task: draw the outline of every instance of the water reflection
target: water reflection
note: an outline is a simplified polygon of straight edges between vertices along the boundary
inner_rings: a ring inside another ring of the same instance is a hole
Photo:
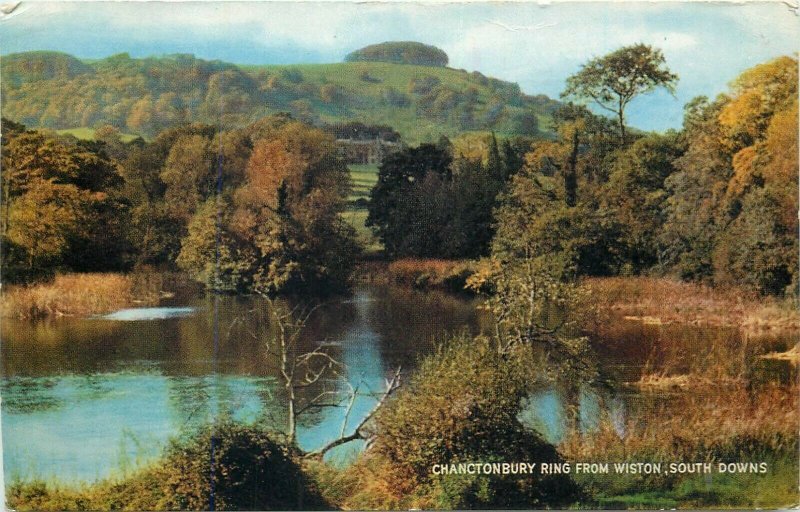
[[[199,297],[184,306],[196,312],[192,316],[151,315],[149,320],[65,319],[35,323],[11,321],[2,324],[2,411],[5,479],[40,477],[71,481],[88,481],[113,474],[123,474],[157,456],[167,439],[221,415],[283,431],[287,422],[283,387],[264,349],[263,326],[257,325],[264,305],[258,298],[218,297],[219,336],[215,345],[212,298]],[[481,325],[473,303],[443,295],[375,288],[357,290],[353,297],[321,306],[310,319],[300,342],[304,351],[324,344],[348,369],[341,379],[319,383],[343,389],[349,385],[360,390],[344,431],[349,434],[374,405],[373,393],[379,393],[390,370],[401,363],[410,370],[416,358],[444,333],[465,329],[476,333]],[[305,449],[314,449],[340,436],[345,410],[326,408],[303,417],[298,429],[298,443]],[[341,461],[358,448],[357,444],[338,449],[333,458]]]
[[[39,322],[3,321],[2,326],[2,408],[4,465],[7,482],[15,478],[56,477],[62,481],[91,480],[111,474],[124,474],[157,456],[168,438],[222,416],[283,431],[287,422],[285,390],[266,351],[263,333],[268,332],[263,301],[249,297],[197,297],[178,305],[195,311],[187,316],[121,322],[101,319],[63,319]],[[677,394],[644,392],[623,384],[636,382],[644,373],[669,374],[697,373],[718,381],[724,375],[745,379],[755,386],[776,380],[786,384],[796,379],[796,369],[786,362],[758,358],[765,352],[786,350],[794,341],[777,336],[750,339],[734,329],[671,325],[649,325],[617,318],[590,333],[602,388],[575,381],[538,389],[529,399],[520,419],[556,444],[573,428],[587,433],[607,418],[622,438],[632,413],[658,409],[670,403]],[[473,334],[489,328],[488,319],[477,311],[475,302],[448,295],[388,287],[368,287],[357,290],[352,297],[322,305],[310,319],[298,343],[303,351],[323,346],[348,369],[342,376],[322,381],[306,391],[359,389],[359,394],[343,432],[348,435],[372,407],[394,367],[412,371],[418,358],[431,350],[435,339],[460,330]],[[326,408],[303,416],[297,432],[300,447],[314,450],[339,436],[346,416],[343,408]],[[335,461],[345,461],[360,448],[356,442],[332,452]],[[216,344],[213,300],[217,300],[219,334]]]
[[[124,309],[99,317],[105,320],[128,321],[137,321],[156,320],[188,316],[194,313],[196,309],[189,307],[154,307],[150,308],[134,308]]]

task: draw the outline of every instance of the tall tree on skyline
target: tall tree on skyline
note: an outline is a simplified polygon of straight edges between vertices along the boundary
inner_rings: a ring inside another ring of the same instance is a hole
[[[626,143],[625,112],[628,105],[636,96],[648,93],[659,87],[663,87],[673,94],[679,77],[666,67],[666,62],[661,50],[641,43],[621,48],[603,57],[595,58],[584,64],[579,71],[567,79],[566,88],[560,97],[592,101],[603,109],[615,114],[619,126],[622,143]]]

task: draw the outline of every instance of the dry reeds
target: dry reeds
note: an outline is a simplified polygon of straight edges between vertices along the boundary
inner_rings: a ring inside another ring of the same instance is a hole
[[[797,449],[798,414],[798,387],[770,385],[755,394],[743,386],[710,389],[708,393],[682,393],[651,408],[643,408],[620,424],[609,419],[601,421],[599,428],[593,433],[572,433],[559,447],[559,451],[571,460],[597,460],[620,461],[634,460],[693,461],[719,461],[765,454],[794,456]]]
[[[2,316],[24,319],[33,319],[51,316],[81,316],[104,313],[129,306],[135,302],[134,280],[131,276],[113,273],[59,274],[50,282],[24,286],[13,286],[3,291],[1,305]]]
[[[600,309],[651,323],[686,323],[700,325],[740,327],[749,331],[776,330],[800,330],[800,312],[790,300],[783,300],[772,297],[763,297],[734,288],[714,288],[701,284],[683,282],[667,278],[635,277],[612,277],[608,278],[587,278],[584,283],[591,291],[596,304]]]
[[[470,261],[455,260],[406,258],[391,262],[388,266],[387,273],[396,284],[420,288],[442,288],[454,291],[463,290],[467,279],[473,272],[473,266]]]

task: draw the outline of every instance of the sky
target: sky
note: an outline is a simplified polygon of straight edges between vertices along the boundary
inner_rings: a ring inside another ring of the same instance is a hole
[[[200,58],[218,59],[241,64],[319,63],[340,62],[346,54],[361,47],[383,41],[412,40],[441,47],[449,56],[451,66],[519,83],[524,92],[558,98],[567,77],[579,70],[582,63],[626,45],[642,42],[662,49],[670,69],[681,77],[674,96],[662,90],[634,100],[629,111],[629,123],[644,130],[661,130],[681,127],[684,103],[698,95],[713,97],[722,92],[741,71],[772,58],[797,52],[800,44],[800,12],[783,2],[745,3],[675,2],[558,2],[546,3],[524,2],[417,3],[407,2],[85,2],[24,2],[0,19],[0,54],[32,50],[57,50],[82,58],[100,58],[124,51],[135,57],[189,52]]]

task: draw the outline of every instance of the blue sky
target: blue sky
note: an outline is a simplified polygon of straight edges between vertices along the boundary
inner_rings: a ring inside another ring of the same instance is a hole
[[[660,130],[680,126],[684,102],[698,95],[716,96],[744,69],[776,56],[797,52],[800,39],[800,15],[781,2],[736,4],[696,2],[553,3],[513,2],[504,3],[296,2],[111,2],[24,2],[12,13],[0,19],[0,49],[3,54],[29,50],[58,50],[84,58],[98,58],[125,51],[136,57],[174,53],[194,53],[197,57],[243,63],[316,63],[340,61],[349,52],[365,45],[388,40],[416,40],[443,48],[450,57],[450,65],[519,83],[527,94],[543,93],[557,99],[567,76],[577,71],[583,62],[624,45],[642,42],[662,48],[670,68],[681,77],[675,98],[662,91],[637,99],[630,108],[629,122],[637,128]]]

